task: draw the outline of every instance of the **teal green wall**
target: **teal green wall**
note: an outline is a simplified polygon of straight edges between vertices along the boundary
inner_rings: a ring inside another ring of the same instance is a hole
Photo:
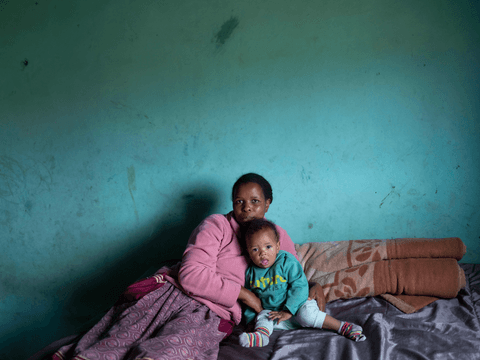
[[[267,215],[287,230],[295,242],[404,237],[461,237],[469,248],[463,262],[480,263],[480,134],[479,13],[472,0],[273,1],[111,0],[94,1],[18,0],[0,2],[0,320],[0,360],[25,358],[48,343],[76,331],[79,324],[108,307],[127,284],[166,259],[180,256],[190,231],[206,214],[230,211],[229,192],[235,179],[247,171],[262,173],[274,186],[274,201]]]

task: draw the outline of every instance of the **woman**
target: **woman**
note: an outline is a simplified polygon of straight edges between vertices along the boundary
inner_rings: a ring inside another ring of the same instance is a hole
[[[241,301],[255,310],[261,309],[260,300],[251,292],[243,287],[248,263],[238,238],[245,224],[254,219],[264,218],[273,200],[271,185],[262,176],[250,173],[239,178],[232,188],[233,211],[226,215],[210,215],[192,232],[181,262],[172,268],[162,268],[152,277],[130,286],[117,303],[97,324],[76,343],[61,348],[54,356],[55,360],[108,360],[113,359],[132,360],[217,359],[219,342],[231,333],[232,327],[241,321]],[[294,244],[284,229],[277,227],[280,238],[280,249],[296,255]],[[310,298],[316,298],[321,310],[325,308],[323,294],[319,285],[310,289]]]

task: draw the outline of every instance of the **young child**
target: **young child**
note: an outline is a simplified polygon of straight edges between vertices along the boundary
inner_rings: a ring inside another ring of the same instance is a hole
[[[303,327],[309,327],[332,330],[354,341],[364,341],[366,338],[361,327],[357,325],[339,321],[319,310],[315,300],[308,300],[309,286],[301,265],[295,257],[289,253],[279,249],[278,233],[274,224],[266,219],[257,219],[250,222],[244,234],[246,249],[253,264],[246,270],[245,287],[254,293],[261,301],[263,309],[256,317],[255,332],[240,334],[239,341],[243,347],[264,346],[268,344],[270,335],[274,329],[289,329]],[[247,323],[254,319],[256,314],[249,306],[243,313]]]

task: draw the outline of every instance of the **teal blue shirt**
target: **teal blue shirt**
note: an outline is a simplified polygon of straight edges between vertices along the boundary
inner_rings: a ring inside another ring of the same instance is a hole
[[[280,249],[275,262],[271,267],[265,269],[252,265],[246,271],[246,280],[245,287],[257,295],[261,301],[264,309],[278,311],[287,310],[294,315],[303,303],[307,302],[309,291],[308,282],[301,265],[297,259],[291,254]],[[255,318],[256,314],[249,306],[244,310],[244,315],[247,323],[251,321]]]

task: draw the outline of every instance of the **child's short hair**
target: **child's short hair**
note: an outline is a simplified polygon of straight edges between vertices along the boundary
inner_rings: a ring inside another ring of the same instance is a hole
[[[278,243],[279,239],[279,235],[275,224],[272,222],[263,218],[261,219],[255,219],[248,222],[247,227],[244,234],[245,241],[249,238],[254,234],[264,229],[270,229],[274,232],[275,239]]]

